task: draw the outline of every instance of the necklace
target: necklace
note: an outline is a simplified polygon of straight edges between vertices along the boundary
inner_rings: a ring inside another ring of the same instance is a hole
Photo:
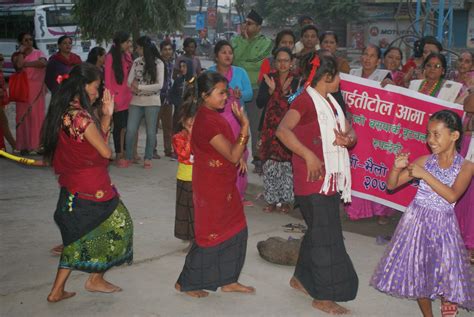
[[[430,86],[427,80],[425,80],[427,79],[423,80],[418,91],[424,94],[429,95],[435,97],[438,93],[441,87],[442,79],[440,79],[434,84]]]

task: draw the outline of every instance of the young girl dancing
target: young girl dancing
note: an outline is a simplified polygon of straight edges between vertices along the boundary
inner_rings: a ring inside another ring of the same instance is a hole
[[[459,148],[462,132],[462,125],[460,117],[450,110],[443,110],[433,114],[428,122],[427,141],[433,154],[420,157],[410,164],[408,153],[402,153],[396,156],[394,164],[387,181],[388,189],[394,189],[414,179],[420,179],[418,191],[399,223],[391,242],[379,263],[370,283],[375,288],[390,295],[417,300],[424,317],[433,317],[431,301],[439,297],[442,301],[441,312],[443,317],[456,315],[458,306],[468,309],[474,309],[474,287],[470,271],[468,255],[461,236],[454,211],[454,204],[464,192],[472,178],[474,170],[473,164],[465,159],[455,150]]]
[[[194,96],[190,96],[183,106],[181,113],[181,118],[179,122],[179,132],[173,136],[172,141],[173,147],[178,159],[177,182],[175,218],[175,226],[174,233],[175,237],[184,241],[190,241],[189,247],[184,250],[189,251],[194,239],[194,210],[192,184],[192,172],[193,156],[191,150],[191,136],[192,128],[197,109],[197,105],[193,102]]]
[[[249,136],[249,122],[242,109],[235,103],[232,107],[234,114],[241,124],[240,137],[235,138],[231,128],[225,119],[217,112],[224,108],[227,97],[227,79],[220,74],[213,72],[205,72],[197,78],[197,104],[200,105],[195,118],[191,140],[191,146],[194,157],[192,181],[193,198],[195,215],[195,241],[187,255],[183,269],[175,285],[176,290],[184,292],[191,297],[204,297],[208,295],[207,290],[215,291],[220,287],[223,292],[234,292],[253,293],[255,288],[242,285],[238,281],[245,259],[248,234],[246,220],[241,199],[236,185],[237,169],[236,165],[240,160],[246,147]]]

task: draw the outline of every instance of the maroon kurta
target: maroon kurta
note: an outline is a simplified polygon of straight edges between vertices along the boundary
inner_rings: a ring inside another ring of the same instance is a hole
[[[214,137],[220,134],[234,144],[235,138],[231,128],[225,119],[217,112],[202,106],[198,110],[194,121],[191,141],[192,151],[194,155],[193,173],[192,177],[193,197],[195,216],[195,237],[197,245],[201,247],[209,247],[217,245],[232,237],[246,227],[246,221],[239,193],[236,186],[236,166],[216,151],[210,142]]]
[[[70,109],[63,117],[62,127],[59,136],[58,142],[52,163],[55,173],[59,175],[58,181],[60,186],[65,188],[72,194],[77,194],[79,198],[88,200],[99,201],[107,201],[115,197],[117,194],[111,183],[108,171],[109,160],[102,157],[99,153],[86,139],[84,135],[85,131],[90,124],[95,124],[93,119],[90,114],[79,105],[78,102],[73,102]]]

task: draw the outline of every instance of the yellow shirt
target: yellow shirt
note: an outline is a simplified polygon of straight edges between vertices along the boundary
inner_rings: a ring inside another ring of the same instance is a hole
[[[188,165],[183,163],[178,163],[177,178],[178,179],[184,181],[192,181],[192,165]]]

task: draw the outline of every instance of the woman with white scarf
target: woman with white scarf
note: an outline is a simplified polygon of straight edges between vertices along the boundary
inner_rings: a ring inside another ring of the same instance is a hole
[[[340,80],[335,58],[331,56],[320,56],[313,52],[309,58],[304,71],[308,79],[304,90],[293,102],[278,128],[276,134],[283,144],[293,152],[292,160],[295,197],[308,228],[303,238],[295,271],[290,281],[290,286],[313,297],[312,306],[327,313],[334,314],[346,314],[350,311],[335,302],[352,300],[356,297],[358,286],[358,278],[350,258],[345,249],[339,214],[340,201],[349,202],[351,195],[351,179],[348,149],[356,143],[356,135],[346,119],[343,110],[330,93],[337,92]]]

